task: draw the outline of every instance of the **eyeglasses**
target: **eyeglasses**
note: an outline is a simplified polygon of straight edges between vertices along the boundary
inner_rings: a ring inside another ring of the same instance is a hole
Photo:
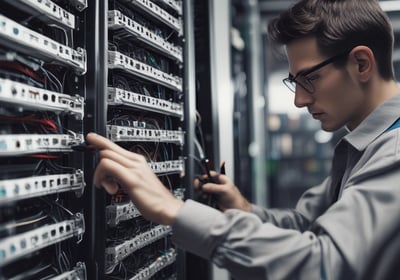
[[[290,73],[288,78],[283,79],[283,83],[293,92],[297,91],[296,90],[296,86],[299,85],[310,94],[313,94],[315,90],[314,86],[312,81],[316,78],[312,78],[306,77],[313,72],[318,70],[327,65],[347,56],[350,52],[352,50],[348,50],[348,51],[341,53],[330,58],[318,64],[307,70],[299,72],[294,78],[292,74],[291,75]]]

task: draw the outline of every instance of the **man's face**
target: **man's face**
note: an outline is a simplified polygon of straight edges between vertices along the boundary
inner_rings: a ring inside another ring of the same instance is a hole
[[[327,64],[320,68],[304,76],[297,74],[305,72],[311,68],[330,58],[322,55],[318,52],[316,38],[305,38],[290,43],[287,48],[290,76],[300,78],[297,81],[311,84],[313,89],[313,93],[306,91],[307,87],[303,87],[297,84],[295,92],[295,97],[294,102],[297,107],[306,107],[313,118],[320,121],[322,129],[329,131],[334,131],[345,125],[350,129],[354,129],[361,121],[365,115],[365,110],[363,105],[364,99],[364,95],[359,84],[350,74],[347,64],[341,68],[337,68],[331,63]],[[338,50],[338,54],[343,51],[345,50]]]

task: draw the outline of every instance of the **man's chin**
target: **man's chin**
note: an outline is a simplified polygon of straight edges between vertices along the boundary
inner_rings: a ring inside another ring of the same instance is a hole
[[[334,125],[321,122],[321,129],[327,132],[334,132],[340,129],[343,126]]]

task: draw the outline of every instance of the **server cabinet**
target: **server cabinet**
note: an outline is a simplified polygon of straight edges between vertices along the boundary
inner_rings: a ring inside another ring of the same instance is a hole
[[[184,117],[182,93],[183,89],[183,50],[182,3],[175,1],[144,1],[108,0],[107,19],[108,36],[107,45],[107,105],[106,136],[110,139],[126,149],[143,155],[153,170],[176,197],[183,198],[184,190],[181,178],[185,167],[183,155],[184,131],[182,124]],[[125,278],[130,279],[177,279],[176,264],[177,252],[170,240],[171,228],[167,226],[154,224],[144,219],[130,200],[126,192],[122,188],[114,195],[107,198],[105,208],[106,227],[105,244],[105,279]]]
[[[190,9],[190,4],[172,0],[120,0],[98,1],[74,0],[2,0],[0,11],[0,153],[2,167],[0,173],[0,279],[170,279],[185,278],[185,254],[176,250],[170,240],[171,228],[145,221],[122,189],[114,197],[92,187],[92,176],[97,160],[97,153],[84,153],[79,149],[87,132],[94,131],[107,137],[128,150],[143,154],[162,182],[178,197],[191,196],[184,190],[193,177],[193,161],[186,156],[192,153],[193,128],[190,122],[194,115],[194,104],[189,105],[188,84],[193,83],[187,59],[191,56],[188,50],[190,24],[185,24],[185,15]]]
[[[85,48],[83,15],[87,5],[85,1],[1,1],[0,16],[0,155],[0,279],[86,279],[86,268],[84,260],[79,253],[79,247],[85,232],[85,217],[82,206],[81,197],[85,189],[84,170],[82,155],[74,150],[83,142],[83,121],[85,114],[84,102],[87,53]]]

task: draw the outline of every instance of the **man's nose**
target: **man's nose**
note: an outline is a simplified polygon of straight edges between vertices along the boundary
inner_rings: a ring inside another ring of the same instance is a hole
[[[296,107],[301,108],[309,105],[313,103],[314,101],[314,99],[312,95],[303,88],[301,86],[297,86],[295,92],[295,96],[294,103]]]

